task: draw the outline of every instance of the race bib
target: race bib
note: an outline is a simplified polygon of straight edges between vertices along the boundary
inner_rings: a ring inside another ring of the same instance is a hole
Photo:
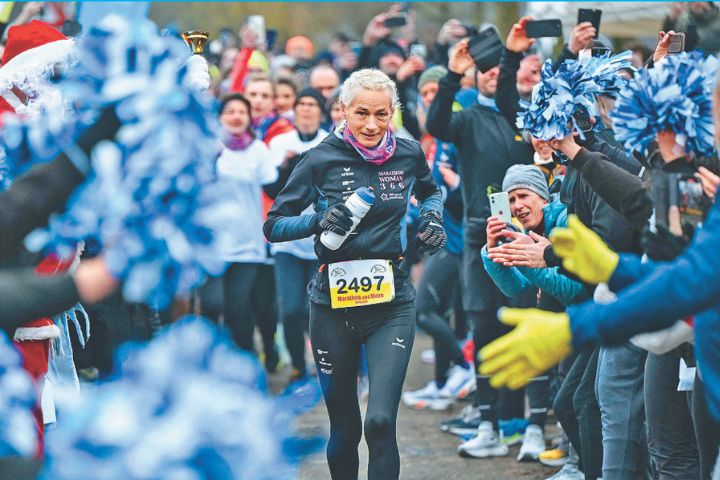
[[[391,262],[387,260],[356,260],[329,264],[328,272],[330,287],[331,306],[333,309],[363,306],[389,302],[393,300],[395,295],[394,279]]]

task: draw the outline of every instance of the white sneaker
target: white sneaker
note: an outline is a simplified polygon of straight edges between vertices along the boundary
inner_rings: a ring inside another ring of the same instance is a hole
[[[402,393],[402,400],[405,405],[411,408],[418,409],[445,410],[451,406],[452,402],[452,398],[446,396],[438,389],[435,381],[431,380],[426,386],[421,389],[414,391],[407,391]]]
[[[421,359],[423,363],[434,364],[436,360],[435,355],[435,350],[433,349],[426,349],[421,352]]]
[[[545,442],[542,430],[538,425],[534,425],[530,424],[527,428],[524,434],[524,438],[517,457],[517,461],[537,461],[540,454],[545,451]]]
[[[585,478],[584,473],[580,470],[576,464],[572,463],[566,463],[560,471],[549,477],[545,480],[584,480]]]
[[[491,422],[483,421],[478,428],[476,436],[462,444],[458,448],[458,453],[462,456],[467,457],[482,458],[506,456],[508,453],[508,447],[500,442],[498,433],[494,430]]]
[[[441,391],[443,395],[453,399],[459,399],[467,397],[475,388],[476,380],[475,374],[472,368],[464,368],[458,365],[454,365],[449,371],[445,385],[442,387]]]

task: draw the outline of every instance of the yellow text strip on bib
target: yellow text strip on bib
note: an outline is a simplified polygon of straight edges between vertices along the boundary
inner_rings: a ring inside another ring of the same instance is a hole
[[[387,260],[356,260],[329,264],[328,272],[330,287],[331,306],[333,309],[355,307],[391,302],[395,295],[394,279],[391,262]]]

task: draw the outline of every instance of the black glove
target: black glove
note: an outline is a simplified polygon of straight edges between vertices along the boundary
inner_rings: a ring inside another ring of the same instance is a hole
[[[416,237],[418,244],[418,253],[423,254],[427,253],[431,255],[442,249],[446,243],[447,237],[443,225],[442,216],[437,212],[431,211],[421,215]]]
[[[316,229],[317,233],[319,234],[325,231],[330,231],[342,236],[346,235],[350,230],[352,226],[352,214],[351,212],[344,203],[337,203],[318,215],[318,221]]]
[[[656,232],[652,232],[649,228],[646,228],[642,237],[642,246],[648,257],[655,261],[671,261],[681,254],[685,249],[689,242],[684,236],[677,236],[672,233],[665,227],[660,225],[656,225]]]
[[[477,217],[471,217],[467,219],[465,227],[465,242],[468,246],[480,248],[487,242],[487,234],[486,230],[487,226],[487,221],[485,218]]]

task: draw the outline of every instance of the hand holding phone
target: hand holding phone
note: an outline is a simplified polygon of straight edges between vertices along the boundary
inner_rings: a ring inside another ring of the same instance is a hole
[[[528,22],[532,21],[532,17],[521,17],[511,28],[506,41],[506,48],[511,51],[519,53],[528,50],[533,44],[535,40],[527,36],[525,28]]]
[[[463,76],[467,70],[473,67],[474,61],[469,51],[469,39],[464,39],[459,42],[456,45],[451,51],[448,63],[448,70]]]
[[[578,18],[577,23],[578,25],[582,23],[587,22],[591,23],[595,29],[595,33],[594,38],[598,38],[597,37],[600,31],[600,23],[602,14],[602,10],[598,9],[586,9],[582,8],[578,10]]]

